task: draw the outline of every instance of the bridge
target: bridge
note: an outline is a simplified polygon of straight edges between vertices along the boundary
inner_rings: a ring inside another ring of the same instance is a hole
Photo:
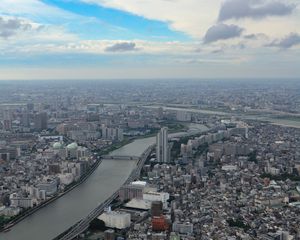
[[[101,157],[103,158],[102,159],[108,160],[112,159],[110,160],[139,160],[142,158],[138,156],[124,156],[118,155],[120,156],[116,155],[105,155]]]
[[[70,228],[63,233],[58,236],[53,240],[71,240],[75,238],[81,234],[83,232],[88,229],[90,222],[101,214],[103,213],[104,209],[108,207],[114,199],[118,197],[118,192],[120,191],[116,191],[112,196],[103,203],[101,204],[91,212],[88,216],[83,219],[82,219]],[[141,170],[145,163],[148,157],[154,148],[156,144],[153,144],[146,149],[139,159],[137,166],[132,172],[128,178],[125,182],[124,185],[128,184],[138,178],[139,178]],[[120,157],[118,156],[109,156],[112,157]],[[136,158],[131,156],[133,159]],[[107,158],[102,157],[105,159]],[[115,158],[110,158],[113,159]]]

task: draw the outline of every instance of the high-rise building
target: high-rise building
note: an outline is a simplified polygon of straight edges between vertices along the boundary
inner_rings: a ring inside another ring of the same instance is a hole
[[[4,120],[3,122],[4,130],[11,130],[12,128],[12,115],[10,110],[8,108],[6,111],[5,109],[3,116],[4,114]]]
[[[120,188],[119,192],[119,196],[122,201],[126,200],[130,200],[134,198],[141,199],[143,198],[143,194],[145,186],[139,185],[135,185],[131,184],[129,185],[125,185]]]
[[[164,115],[163,108],[161,107],[159,107],[157,111],[157,115],[158,119],[163,119]]]
[[[46,112],[43,112],[36,114],[34,120],[34,126],[36,130],[40,131],[44,130],[48,128],[48,117]]]
[[[162,201],[153,201],[151,204],[151,215],[154,216],[161,216],[163,213],[163,205]]]
[[[166,163],[170,161],[169,147],[168,144],[168,129],[167,127],[163,127],[157,135],[156,140],[156,153],[157,161]]]
[[[30,120],[29,115],[27,111],[24,111],[21,115],[21,117],[20,122],[23,127],[30,127]]]

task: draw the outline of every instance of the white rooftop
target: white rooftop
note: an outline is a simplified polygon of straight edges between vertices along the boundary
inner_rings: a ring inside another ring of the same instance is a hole
[[[147,182],[143,181],[135,181],[130,184],[134,185],[138,185],[145,186],[147,185]]]

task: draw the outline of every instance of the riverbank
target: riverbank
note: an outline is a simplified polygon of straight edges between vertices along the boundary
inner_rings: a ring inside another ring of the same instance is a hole
[[[264,122],[268,122],[269,124],[281,126],[285,127],[300,128],[300,122],[299,118],[292,118],[291,116],[287,117],[277,116],[279,115],[268,113],[269,114],[242,112],[230,112],[232,113],[220,111],[204,110],[196,108],[171,107],[160,106],[158,105],[145,105],[144,108],[156,109],[160,107],[163,107],[164,110],[177,111],[183,111],[187,112],[203,114],[208,115],[217,115],[226,118],[233,116],[239,117],[239,118],[247,120],[252,120]]]
[[[65,192],[60,193],[55,196],[32,208],[25,211],[18,215],[6,224],[0,229],[0,232],[7,231],[9,230],[15,225],[23,220],[27,217],[33,214],[42,208],[55,201],[74,189],[75,188],[87,180],[87,179],[95,170],[100,164],[102,160],[101,159],[97,159],[95,163],[91,166],[87,173],[82,176],[75,184],[70,187],[68,187],[63,191]]]
[[[11,218],[10,219],[7,223],[0,227],[0,232],[3,232],[8,231],[17,224],[31,215],[55,201],[62,197],[86,181],[99,166],[103,160],[99,158],[96,161],[83,176],[81,176],[79,180],[68,185],[64,191],[58,194],[38,205],[32,208],[28,209],[17,215]],[[124,141],[110,146],[105,149],[100,151],[98,154],[100,155],[104,155],[109,152],[113,151],[126,145],[135,140],[133,139],[127,139]]]

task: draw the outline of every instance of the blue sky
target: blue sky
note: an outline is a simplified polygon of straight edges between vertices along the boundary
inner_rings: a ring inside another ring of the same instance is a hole
[[[89,4],[82,2],[76,1],[43,0],[44,3],[51,5],[72,13],[89,18],[92,18],[90,22],[67,22],[61,21],[60,24],[66,24],[69,30],[75,33],[83,39],[120,39],[129,40],[133,39],[154,40],[166,41],[175,40],[189,40],[189,36],[182,32],[170,30],[168,24],[161,21],[147,19],[143,17],[119,10],[101,6],[102,5]]]
[[[297,0],[217,0],[211,1],[201,0],[10,0],[0,0],[0,79],[59,79],[82,78],[88,79],[115,78],[245,78],[253,77],[260,78],[280,77],[299,78],[300,74],[300,8]]]

